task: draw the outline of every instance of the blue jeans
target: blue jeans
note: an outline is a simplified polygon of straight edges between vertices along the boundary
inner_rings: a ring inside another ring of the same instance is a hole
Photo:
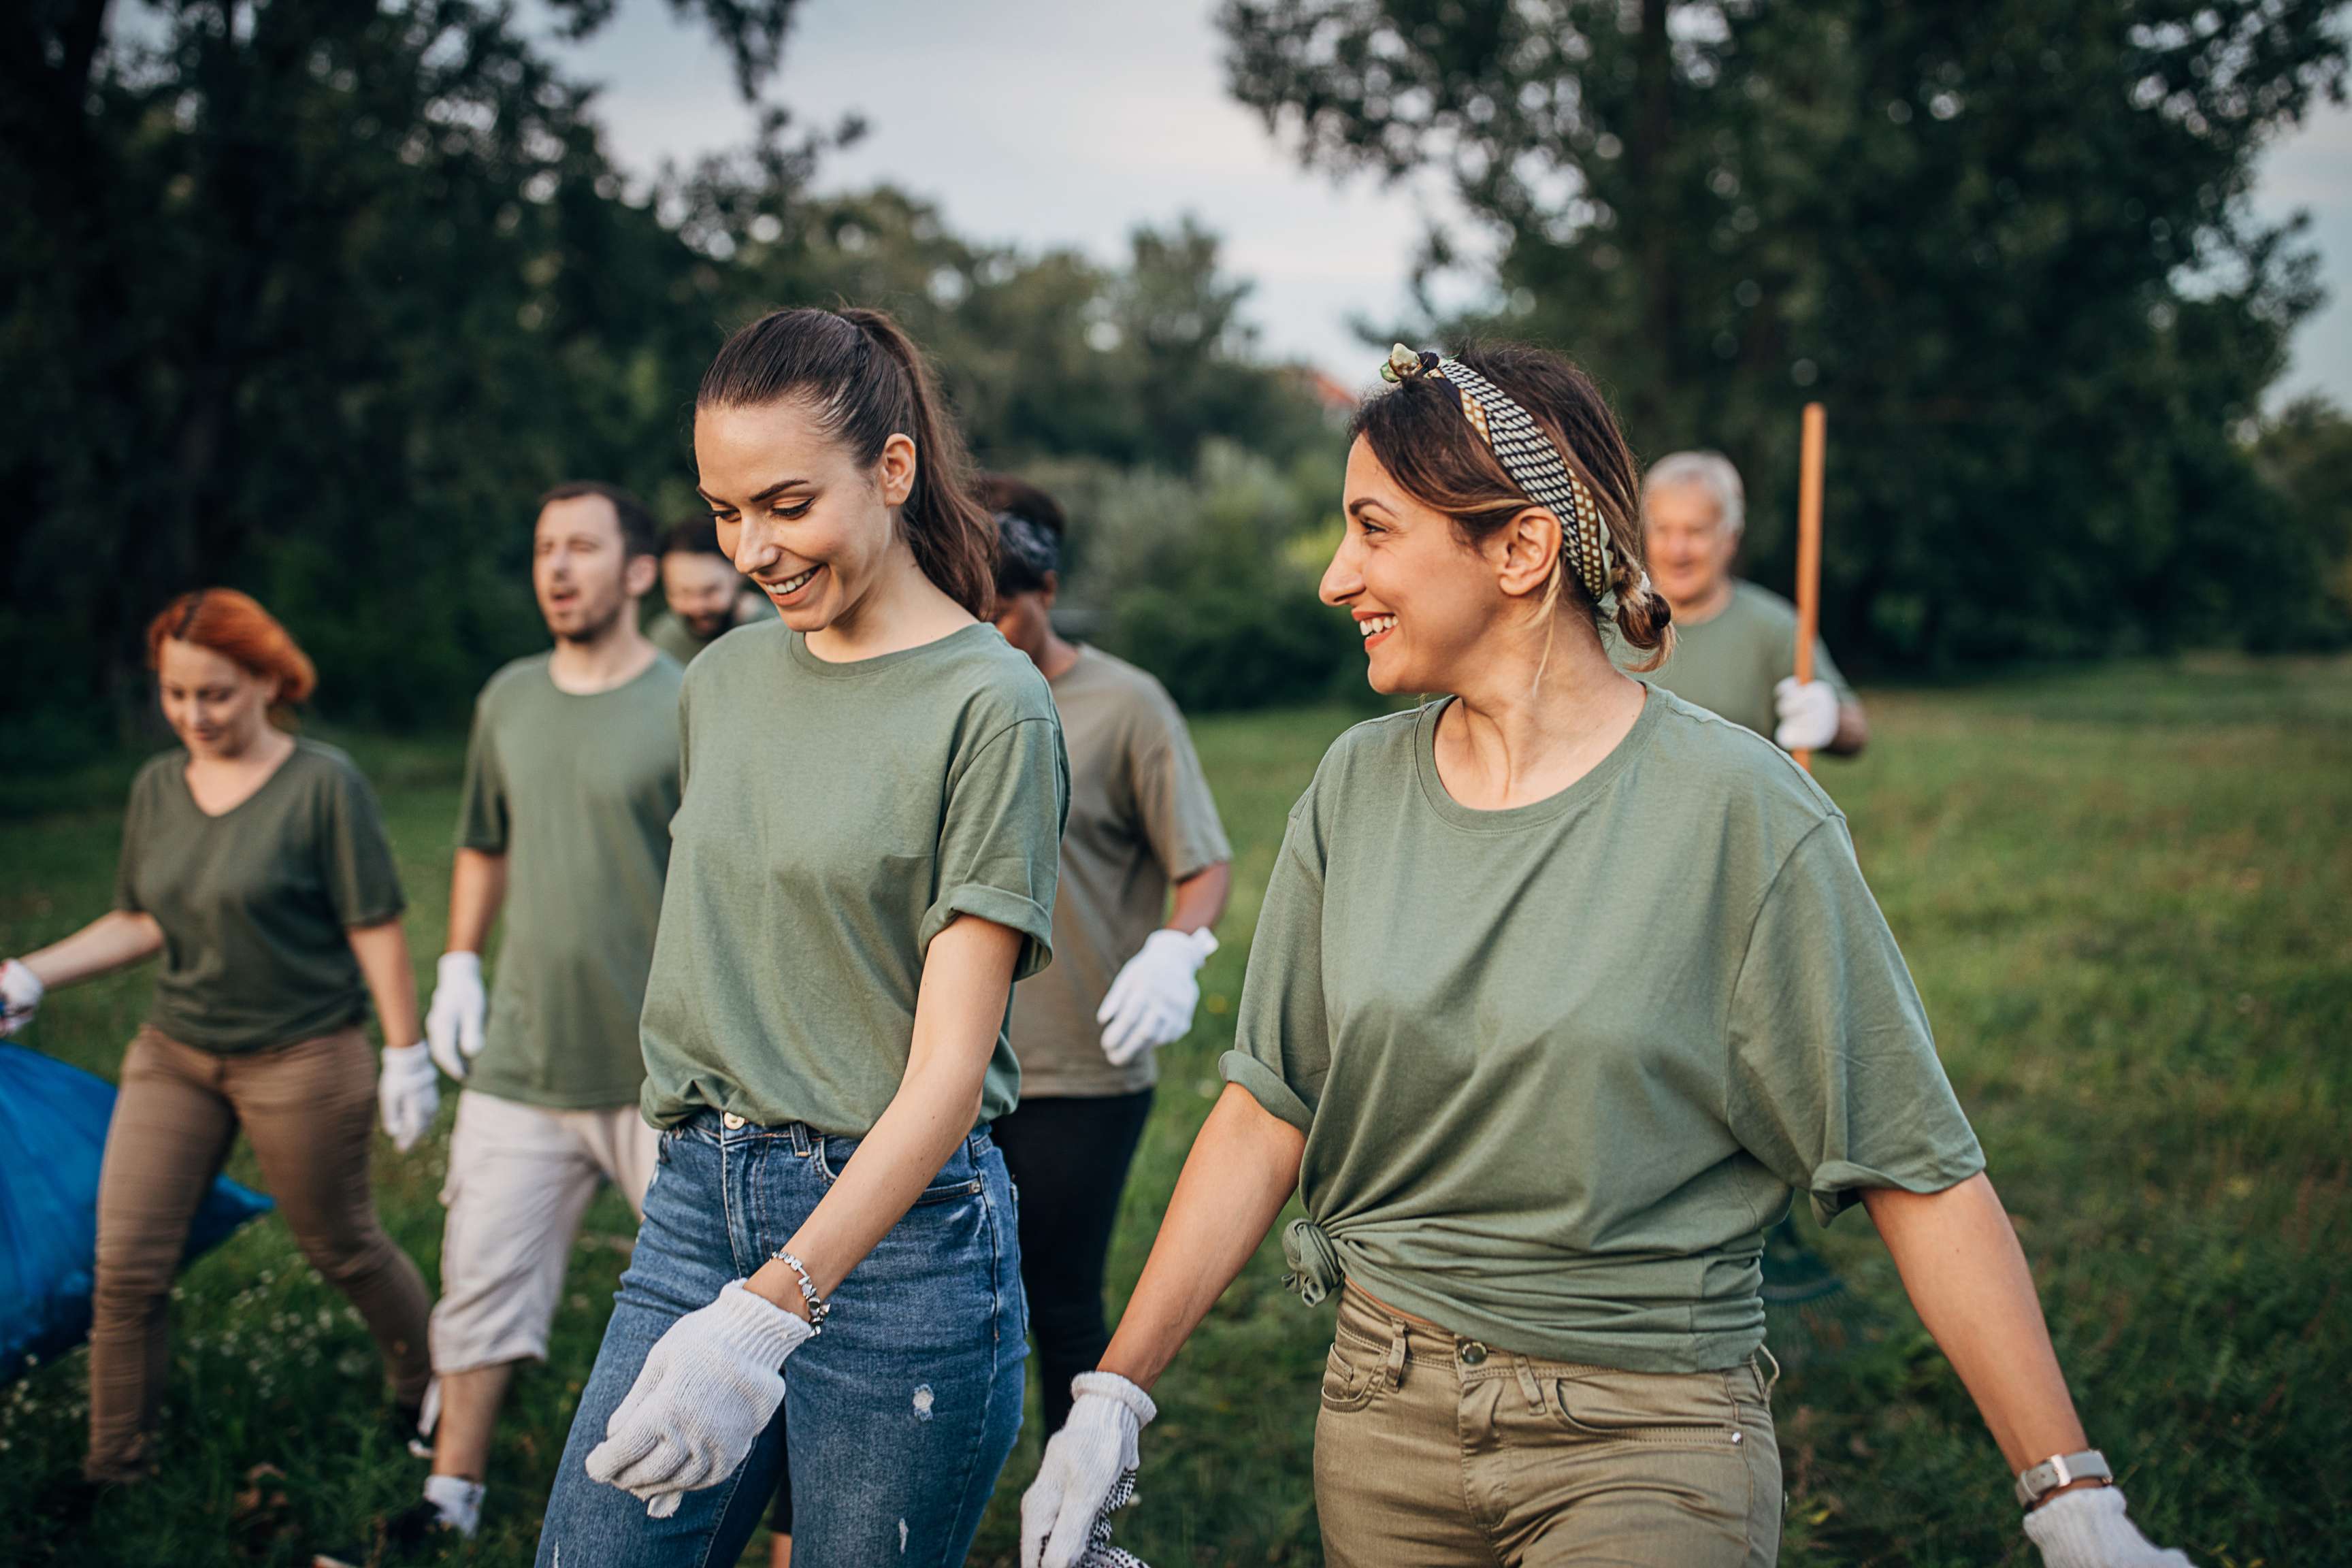
[[[1027,1326],[1011,1187],[1003,1158],[984,1131],[961,1142],[913,1207],[835,1290],[827,1326],[786,1362],[784,1406],[737,1471],[715,1485],[687,1493],[674,1517],[652,1520],[640,1499],[589,1479],[583,1465],[656,1342],[678,1317],[709,1302],[727,1281],[749,1276],[803,1223],[854,1154],[857,1141],[817,1134],[803,1126],[730,1125],[708,1110],[662,1136],[637,1244],[574,1419],[543,1521],[539,1568],[695,1568],[735,1563],[783,1471],[795,1499],[794,1560],[803,1568],[864,1568],[884,1563],[952,1568],[962,1562],[1021,1424]]]

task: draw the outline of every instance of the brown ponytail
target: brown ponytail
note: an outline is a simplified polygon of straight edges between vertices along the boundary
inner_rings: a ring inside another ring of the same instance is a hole
[[[1502,343],[1462,351],[1455,357],[1521,406],[1557,449],[1565,468],[1590,495],[1609,537],[1609,591],[1620,636],[1628,646],[1651,655],[1633,668],[1646,672],[1664,664],[1673,643],[1670,607],[1647,579],[1636,465],[1605,399],[1588,375],[1562,355],[1528,344]],[[1365,438],[1383,467],[1410,495],[1451,517],[1465,540],[1475,544],[1536,503],[1507,473],[1487,442],[1464,415],[1459,393],[1444,382],[1418,375],[1364,403],[1351,422],[1350,437]],[[1599,626],[1603,611],[1562,553],[1545,595],[1546,608],[1571,595]],[[1576,527],[1575,518],[1563,516],[1562,528]]]
[[[904,434],[915,444],[917,459],[913,484],[898,515],[917,563],[928,579],[977,617],[992,615],[996,543],[994,522],[973,494],[971,467],[961,433],[941,413],[941,395],[923,353],[887,314],[877,310],[798,309],[772,312],[733,333],[709,367],[698,394],[697,407],[762,406],[796,395],[810,399],[825,428],[864,466],[876,462],[890,435]]]

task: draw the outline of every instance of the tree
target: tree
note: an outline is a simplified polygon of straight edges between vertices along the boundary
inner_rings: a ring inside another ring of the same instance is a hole
[[[1932,663],[2021,654],[2071,654],[2230,635],[2248,597],[2278,595],[2293,524],[2233,438],[2283,365],[2288,331],[2319,298],[2296,223],[2263,225],[2247,203],[2257,151],[2320,96],[2342,99],[2347,56],[2330,0],[2095,0],[2056,12],[2026,0],[1673,4],[1666,0],[1227,0],[1232,89],[1319,165],[1385,174],[1438,167],[1495,243],[1491,306],[1443,325],[1561,343],[1612,384],[1636,448],[1650,456],[1695,443],[1727,449],[1750,476],[1753,563],[1786,581],[1797,403],[1820,396],[1832,407],[1833,529],[1825,604],[1833,637],[1879,658]],[[1445,267],[1477,248],[1441,230],[1425,264]]]

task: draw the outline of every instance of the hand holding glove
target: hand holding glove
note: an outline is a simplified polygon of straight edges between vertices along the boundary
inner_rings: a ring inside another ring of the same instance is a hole
[[[1775,706],[1779,721],[1773,739],[1783,750],[1819,750],[1832,744],[1838,732],[1840,703],[1835,688],[1820,679],[1800,683],[1793,676],[1780,680],[1774,688]]]
[[[1139,1431],[1156,1416],[1156,1405],[1143,1390],[1118,1374],[1097,1371],[1079,1374],[1071,1384],[1076,1401],[1066,1424],[1047,1442],[1037,1476],[1022,1500],[1021,1568],[1078,1568],[1093,1543],[1095,1523],[1108,1506],[1121,1481],[1138,1468]]]
[[[29,967],[14,958],[0,962],[0,1038],[13,1036],[31,1021],[46,991],[44,984]]]
[[[438,1108],[437,1079],[425,1043],[419,1042],[405,1047],[386,1047],[381,1054],[378,1092],[382,1126],[399,1152],[407,1152],[427,1131]]]
[[[463,1082],[469,1071],[471,1061],[483,1049],[488,1000],[481,976],[480,956],[476,952],[454,951],[443,953],[436,963],[436,982],[425,1024],[432,1058],[450,1079]]]
[[[1124,1066],[1144,1052],[1176,1041],[1190,1029],[1199,997],[1197,973],[1219,944],[1207,930],[1186,933],[1164,928],[1148,936],[1141,949],[1120,969],[1097,1014],[1097,1022],[1106,1026],[1099,1043],[1111,1064]]]
[[[2190,1559],[2180,1552],[2155,1547],[2126,1518],[2126,1500],[2120,1489],[2108,1485],[2058,1493],[2024,1516],[2024,1531],[2040,1550],[2046,1568],[2195,1568]]]
[[[608,1420],[605,1438],[588,1454],[584,1466],[592,1479],[620,1488],[646,1501],[648,1516],[664,1519],[675,1513],[685,1492],[715,1484],[736,1471],[775,1415],[784,1396],[783,1363],[814,1331],[805,1320],[751,1291],[740,1279],[724,1286],[713,1303],[680,1317],[649,1352],[633,1387]]]

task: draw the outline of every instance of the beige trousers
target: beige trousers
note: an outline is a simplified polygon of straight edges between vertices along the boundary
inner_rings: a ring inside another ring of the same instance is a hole
[[[467,1089],[458,1101],[442,1201],[447,1210],[443,1244],[442,1296],[433,1310],[430,1331],[434,1368],[442,1375],[526,1359],[543,1360],[572,1244],[585,1210],[602,1184],[609,1179],[639,1215],[656,1160],[659,1134],[644,1121],[637,1106],[553,1110]]]
[[[376,1058],[359,1028],[349,1027],[323,1037],[248,1054],[216,1056],[142,1027],[126,1052],[101,1166],[90,1355],[89,1476],[102,1479],[135,1474],[142,1467],[167,1375],[167,1300],[194,1215],[241,1127],[254,1151],[265,1184],[306,1258],[359,1310],[388,1367],[397,1399],[421,1402],[429,1378],[426,1334],[429,1299],[417,1268],[378,1223],[368,1179],[376,1105]]]
[[[1782,1482],[1765,1375],[1754,1363],[1722,1371],[1684,1374],[1640,1373],[1528,1357],[1491,1348],[1382,1307],[1351,1286],[1345,1292],[1323,1385],[1315,1450],[1316,1497],[1328,1563],[1339,1568],[1767,1568],[1778,1559]]]

